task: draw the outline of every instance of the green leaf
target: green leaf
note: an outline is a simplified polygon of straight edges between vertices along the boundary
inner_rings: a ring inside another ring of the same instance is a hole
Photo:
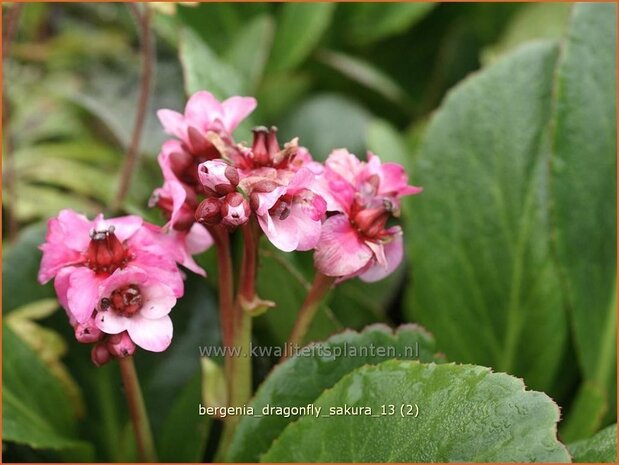
[[[348,32],[347,37],[352,44],[367,44],[401,33],[410,28],[419,21],[436,6],[432,3],[356,3],[354,4],[341,6],[348,19],[347,28]]]
[[[179,394],[172,406],[164,424],[158,445],[159,459],[164,462],[185,462],[196,463],[202,461],[206,447],[206,443],[212,422],[210,417],[198,415],[197,409],[201,396],[201,378],[199,374],[191,380]]]
[[[316,160],[324,160],[335,149],[345,147],[360,156],[366,154],[365,137],[367,125],[371,118],[371,114],[364,108],[355,102],[336,94],[318,94],[299,104],[293,112],[285,117],[280,126],[283,141],[298,136],[300,144],[308,148]]]
[[[489,368],[467,365],[440,365],[391,360],[376,366],[364,366],[347,375],[314,402],[328,418],[305,416],[288,426],[260,460],[267,462],[533,462],[569,462],[570,458],[565,447],[556,439],[556,423],[559,418],[559,410],[549,397],[540,392],[526,391],[522,381],[502,373],[492,373]],[[371,415],[338,415],[337,409],[345,406],[370,408]],[[394,415],[389,415],[389,405],[394,405]],[[381,415],[384,405],[387,415]]]
[[[253,93],[260,81],[272,46],[275,27],[272,17],[268,15],[262,15],[255,18],[248,24],[236,35],[235,39],[225,53],[224,59],[233,66],[240,73],[245,76],[248,83],[248,92]]]
[[[585,380],[580,386],[569,407],[568,414],[564,421],[560,424],[560,434],[562,439],[566,442],[570,442],[593,435],[599,428],[603,421],[605,413],[609,410],[609,404],[607,394],[604,389],[591,381]]]
[[[28,160],[18,159],[15,168],[15,174],[21,181],[34,184],[43,183],[60,187],[71,191],[75,194],[94,198],[102,202],[110,202],[116,191],[117,175],[111,176],[97,167],[92,167],[85,163],[69,159],[55,158],[46,156],[45,162],[41,164],[41,160]]]
[[[189,29],[184,29],[182,33],[180,43],[180,58],[182,62],[186,94],[190,95],[200,90],[207,90],[212,93],[219,99],[224,99],[234,95],[242,95],[246,85],[238,72],[231,66],[218,57],[212,49],[196,33]]]
[[[486,64],[490,63],[505,53],[513,50],[527,41],[541,38],[554,39],[562,38],[567,29],[573,4],[557,2],[558,3],[529,3],[519,10],[510,21],[498,43],[484,50],[482,54],[482,61]]]
[[[14,208],[14,212],[17,218],[21,222],[29,222],[54,216],[61,210],[67,208],[73,209],[82,213],[93,215],[97,212],[101,211],[101,205],[88,199],[63,191],[51,186],[31,184],[18,180],[15,187],[16,197],[16,202]],[[3,204],[7,206],[10,202],[10,198],[7,194],[5,186],[3,189]]]
[[[36,281],[42,255],[37,247],[45,241],[46,224],[40,223],[28,227],[22,230],[16,242],[11,245],[5,250],[3,258],[2,276],[4,289],[12,291],[2,293],[2,309],[4,313],[29,303],[47,298],[54,298],[55,294],[51,283],[43,286]]]
[[[46,158],[65,159],[77,161],[86,162],[91,165],[109,168],[115,168],[119,166],[121,159],[119,151],[114,149],[95,140],[85,138],[76,140],[57,142],[52,142],[40,143],[19,148],[14,154],[17,163],[23,163],[28,164],[36,162],[40,163],[42,158]]]
[[[282,8],[281,16],[278,20],[278,25],[275,37],[273,48],[269,62],[269,70],[273,72],[289,70],[302,63],[308,56],[319,42],[323,34],[328,28],[336,5],[331,3],[285,3]]]
[[[272,5],[265,3],[247,3],[237,4],[220,2],[200,3],[192,5],[179,5],[177,12],[178,18],[186,25],[191,28],[218,54],[223,54],[237,34],[245,28],[247,24],[257,15],[272,11]]]
[[[7,314],[4,320],[7,326],[33,350],[51,373],[59,380],[74,406],[79,417],[84,414],[84,401],[79,387],[61,360],[67,352],[67,343],[59,333],[36,322],[50,316],[59,309],[59,302],[54,298],[49,298],[30,303],[16,309]]]
[[[93,451],[91,445],[76,438],[75,411],[69,397],[55,376],[51,374],[36,354],[17,336],[7,326],[3,325],[3,400],[3,440],[24,444],[37,449],[52,450],[66,454],[74,461],[92,461]]]
[[[450,93],[430,123],[415,166],[412,183],[424,187],[424,192],[407,202],[411,245],[409,249],[413,272],[408,314],[435,334],[438,343],[450,360],[480,364],[523,377],[533,389],[549,390],[562,361],[567,339],[567,325],[557,270],[551,258],[548,192],[549,139],[547,130],[551,115],[552,84],[558,52],[557,47],[549,43],[535,43],[524,47],[462,83]]]
[[[556,111],[553,144],[552,173],[553,217],[556,228],[556,246],[566,289],[579,364],[586,378],[596,384],[600,390],[607,392],[610,410],[614,412],[616,393],[616,168],[616,4],[577,4],[574,8],[570,29],[557,73],[556,88]],[[594,428],[568,440],[578,439],[594,433]]]
[[[568,444],[568,448],[572,456],[573,462],[590,463],[596,463],[605,462],[616,463],[617,459],[617,425],[615,424],[602,430],[592,437],[587,439],[581,440],[571,444]]]
[[[326,49],[318,50],[317,59],[326,65],[334,69],[354,81],[376,92],[388,100],[406,110],[410,109],[412,105],[409,97],[399,84],[392,79],[389,75],[377,68],[371,63],[341,52],[331,51]]]
[[[311,79],[309,75],[305,74],[296,74],[288,73],[272,74],[268,73],[264,78],[260,86],[257,91],[257,99],[259,104],[256,110],[256,119],[260,121],[275,122],[284,113],[294,106],[298,101],[302,100],[303,95],[307,93],[311,85]]]
[[[390,123],[384,120],[376,119],[369,124],[367,131],[367,144],[368,150],[378,155],[383,162],[393,162],[398,163],[406,167],[412,167],[412,155],[404,139]]]
[[[421,328],[411,325],[401,327],[394,333],[385,325],[373,325],[361,333],[346,331],[330,338],[326,341],[308,347],[309,355],[301,354],[277,366],[258,390],[251,404],[256,415],[260,415],[263,408],[267,406],[283,407],[306,406],[314,401],[322,392],[335,384],[340,378],[353,370],[366,364],[375,364],[394,357],[407,358],[418,358],[424,361],[436,360],[434,341],[432,337]],[[295,419],[276,415],[246,416],[242,418],[235,433],[229,452],[229,461],[249,462],[258,460],[262,454],[268,450],[272,441]]]

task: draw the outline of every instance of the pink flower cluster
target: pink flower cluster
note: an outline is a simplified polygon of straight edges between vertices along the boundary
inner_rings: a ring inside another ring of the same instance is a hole
[[[172,339],[173,327],[169,314],[177,299],[183,295],[183,280],[176,262],[186,262],[190,256],[183,242],[174,237],[163,234],[159,227],[145,222],[138,216],[127,216],[105,220],[101,214],[92,221],[70,210],[62,210],[57,217],[49,220],[46,242],[40,246],[43,254],[38,280],[43,284],[53,279],[58,299],[66,311],[78,341],[95,344],[92,351],[92,361],[99,366],[114,358],[121,358],[133,354],[137,346],[149,351],[160,352],[168,347]],[[189,239],[198,245],[196,251],[201,251],[210,245],[210,235],[196,233]]]
[[[398,266],[403,256],[402,229],[391,221],[399,216],[401,197],[421,192],[419,187],[410,186],[404,169],[395,163],[383,163],[371,152],[365,162],[343,149],[332,151],[324,164],[314,161],[310,153],[294,139],[280,146],[275,128],[256,127],[251,147],[235,142],[232,136],[234,130],[256,107],[256,99],[236,96],[222,102],[204,90],[190,97],[183,114],[168,110],[159,110],[158,115],[166,131],[176,138],[165,142],[158,157],[164,180],[163,186],[154,191],[149,203],[163,211],[169,222],[162,228],[145,222],[135,215],[104,220],[102,214],[92,221],[67,209],[49,221],[39,276],[41,284],[55,278],[55,289],[80,342],[94,343],[92,361],[99,366],[111,359],[131,355],[137,346],[150,351],[164,351],[171,343],[173,328],[169,313],[183,292],[183,283],[178,264],[201,275],[206,275],[191,256],[206,250],[212,243],[210,232],[229,232],[254,220],[274,246],[286,252],[314,250],[315,267],[325,275],[342,280],[357,276],[366,281],[383,279]]]
[[[370,153],[366,163],[345,150],[335,150],[328,158],[324,165],[313,160],[311,154],[294,139],[281,146],[277,140],[276,128],[257,127],[253,131],[253,142],[251,148],[235,142],[232,133],[241,121],[256,108],[256,99],[236,96],[220,103],[210,92],[200,91],[190,98],[183,114],[168,110],[159,110],[158,115],[166,131],[177,139],[165,142],[158,159],[164,176],[164,185],[154,193],[151,203],[166,212],[171,227],[180,232],[195,227],[195,221],[209,227],[223,227],[230,231],[248,222],[253,214],[264,233],[274,246],[286,252],[315,250],[315,265],[322,274],[343,279],[358,276],[367,281],[376,281],[391,273],[402,260],[403,252],[401,227],[387,225],[390,219],[398,216],[401,196],[419,193],[422,189],[408,185],[406,173],[401,166],[393,163],[382,163],[376,155]]]

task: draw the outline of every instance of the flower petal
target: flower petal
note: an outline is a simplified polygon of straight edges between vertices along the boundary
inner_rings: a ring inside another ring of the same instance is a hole
[[[224,110],[221,103],[210,92],[204,91],[199,91],[192,95],[188,101],[185,108],[185,121],[188,126],[192,126],[199,130],[205,132],[212,129],[213,123],[217,120],[223,120],[224,116]]]
[[[99,285],[103,278],[98,276],[91,269],[84,267],[74,268],[70,275],[69,287],[67,293],[67,299],[68,311],[73,315],[77,322],[82,323],[90,318],[99,300],[99,293],[98,291]]]
[[[136,215],[125,216],[106,220],[106,223],[113,225],[115,229],[114,232],[118,239],[122,242],[126,241],[128,239],[139,230],[143,223],[143,219]]]
[[[338,214],[329,218],[323,223],[321,236],[316,249],[314,260],[316,267],[324,274],[328,276],[346,276],[355,273],[366,265],[373,255],[370,249],[351,226],[348,217],[343,214]]]
[[[109,334],[118,334],[128,329],[130,325],[130,320],[133,318],[128,318],[120,315],[110,310],[106,311],[98,311],[95,317],[95,324],[102,332]]]
[[[160,352],[165,350],[170,345],[173,334],[173,327],[171,319],[167,315],[158,319],[147,319],[138,315],[133,316],[130,320],[130,324],[127,330],[132,340],[143,349],[155,352]]]
[[[54,282],[54,286],[57,296],[58,300],[62,307],[66,310],[68,309],[68,290],[70,286],[70,277],[76,267],[68,267],[60,270],[56,276]]]
[[[403,258],[403,239],[401,234],[396,234],[390,242],[384,244],[383,248],[385,259],[385,264],[383,265],[376,262],[360,275],[360,279],[366,282],[374,282],[383,279],[392,273],[400,264]]]
[[[145,284],[150,276],[146,272],[138,267],[132,265],[122,269],[117,269],[108,277],[101,282],[99,286],[98,291],[100,298],[109,297],[113,291],[125,286],[134,284],[139,285]]]
[[[223,111],[223,121],[225,129],[230,133],[234,131],[241,121],[245,119],[247,116],[253,112],[257,105],[256,99],[252,97],[243,97],[236,96],[229,98],[222,103]]]
[[[157,110],[157,115],[166,133],[174,136],[181,140],[185,140],[187,136],[187,127],[184,116],[176,111],[166,109]]]
[[[158,319],[168,314],[176,303],[176,299],[171,288],[164,284],[160,283],[153,283],[142,288],[143,303],[139,313],[142,317],[149,319]]]

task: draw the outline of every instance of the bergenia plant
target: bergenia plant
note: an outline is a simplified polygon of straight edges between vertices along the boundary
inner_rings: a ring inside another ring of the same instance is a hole
[[[398,222],[402,197],[421,193],[421,188],[409,185],[406,172],[398,163],[383,163],[377,155],[369,152],[364,160],[344,149],[335,149],[323,163],[317,162],[296,137],[281,145],[275,127],[254,127],[251,146],[235,141],[233,131],[257,107],[254,97],[232,97],[222,102],[205,90],[190,97],[183,114],[165,108],[157,113],[166,133],[173,137],[164,143],[158,158],[164,184],[153,192],[149,205],[161,209],[167,221],[163,226],[151,225],[136,215],[105,219],[102,214],[92,220],[68,209],[49,221],[39,276],[41,284],[54,279],[55,291],[79,342],[92,345],[92,362],[97,366],[119,359],[142,459],[151,461],[155,454],[146,420],[132,360],[135,350],[162,352],[173,343],[174,305],[183,295],[183,268],[206,277],[206,273],[192,257],[216,245],[221,331],[224,346],[248,348],[252,318],[278,303],[262,300],[256,293],[259,239],[263,235],[282,252],[313,251],[316,276],[290,335],[290,344],[301,344],[319,305],[331,287],[356,276],[365,281],[377,281],[391,274],[403,260],[403,231]],[[248,358],[227,356],[225,363],[226,401],[229,406],[245,405],[251,394],[251,367]],[[242,230],[243,252],[236,288],[229,239],[238,230]],[[225,449],[236,423],[234,417],[228,417],[221,445]]]

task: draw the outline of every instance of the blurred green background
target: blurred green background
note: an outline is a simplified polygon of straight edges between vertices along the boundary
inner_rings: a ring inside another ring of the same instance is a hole
[[[592,177],[586,182],[605,186],[588,200],[602,220],[600,234],[581,247],[595,250],[572,267],[593,272],[601,306],[587,314],[569,313],[579,300],[578,291],[563,293],[560,281],[573,278],[550,265],[546,211],[522,207],[526,202],[509,187],[530,183],[541,188],[532,194],[536,201],[548,195],[545,175],[518,163],[521,146],[523,163],[543,167],[552,147],[570,143],[551,138],[532,150],[526,144],[547,129],[551,92],[543,89],[547,70],[531,57],[567,38],[573,4],[447,4],[401,3],[325,4],[213,4],[151,6],[151,32],[155,41],[153,85],[140,147],[140,160],[123,210],[162,224],[160,213],[147,208],[148,195],[163,181],[155,160],[165,136],[154,114],[158,108],[183,109],[187,92],[205,88],[222,99],[232,95],[256,95],[259,107],[237,134],[237,140],[249,141],[251,124],[277,125],[281,142],[296,136],[321,161],[334,149],[342,146],[362,157],[369,148],[386,160],[404,163],[413,182],[427,191],[406,204],[404,219],[409,262],[385,281],[370,285],[353,280],[337,287],[319,313],[307,340],[318,340],[344,328],[360,329],[375,322],[420,322],[433,332],[450,361],[480,363],[524,378],[528,386],[547,392],[563,409],[563,418],[575,417],[562,433],[569,441],[585,437],[615,420],[614,330],[602,337],[596,330],[615,326],[612,295],[615,272],[615,202],[607,195],[614,187],[615,125],[592,122],[589,134],[601,141],[603,183]],[[15,380],[16,406],[34,402],[38,426],[60,432],[55,444],[21,440],[19,434],[3,444],[4,460],[129,460],[135,454],[115,366],[94,369],[87,349],[74,341],[63,311],[58,311],[51,286],[38,286],[36,278],[46,219],[67,207],[92,215],[110,211],[135,118],[142,59],[137,25],[125,4],[96,4],[24,3],[4,67],[3,210],[3,310],[5,317],[4,376]],[[210,275],[206,282],[189,275],[185,297],[174,312],[175,340],[165,355],[140,353],[137,357],[163,460],[175,460],[181,437],[186,459],[212,458],[211,425],[189,413],[200,391],[198,345],[218,343],[214,258],[210,252],[200,259]],[[254,336],[258,344],[283,344],[312,277],[311,254],[284,255],[265,244],[261,255],[260,294],[278,302],[278,308],[257,319]],[[614,88],[614,49],[601,60],[612,67],[611,79],[592,104],[593,114],[614,117]],[[498,191],[505,193],[505,222],[495,228],[492,211],[476,216]],[[464,81],[469,96],[451,95],[453,108],[428,127],[428,122],[451,88]],[[36,382],[59,387],[56,409],[43,397],[21,392]],[[470,74],[489,67],[496,70],[477,94]],[[253,361],[258,384],[276,360],[258,359]],[[511,241],[509,229],[533,223],[531,235]],[[490,148],[497,150],[497,168],[484,169],[483,157]],[[581,338],[579,327],[584,318],[597,324]],[[509,253],[511,245],[526,249],[520,261]],[[34,382],[24,367],[29,362],[39,367]],[[441,235],[462,246],[459,251],[435,238]],[[600,369],[587,370],[593,358],[604,358]],[[525,43],[526,50],[509,65],[512,53]],[[593,355],[582,354],[581,344],[596,346]],[[433,185],[454,196],[451,200],[432,191]],[[496,139],[521,128],[525,129],[506,140]],[[477,218],[472,228],[462,229],[470,217]],[[5,21],[14,5],[3,4]],[[454,109],[468,106],[479,108],[478,113]],[[559,258],[569,243],[557,245]],[[496,347],[510,337],[506,351]],[[7,348],[7,337],[21,349]],[[24,436],[38,437],[32,426]],[[417,281],[426,290],[414,291]],[[555,124],[570,123],[567,116]]]

